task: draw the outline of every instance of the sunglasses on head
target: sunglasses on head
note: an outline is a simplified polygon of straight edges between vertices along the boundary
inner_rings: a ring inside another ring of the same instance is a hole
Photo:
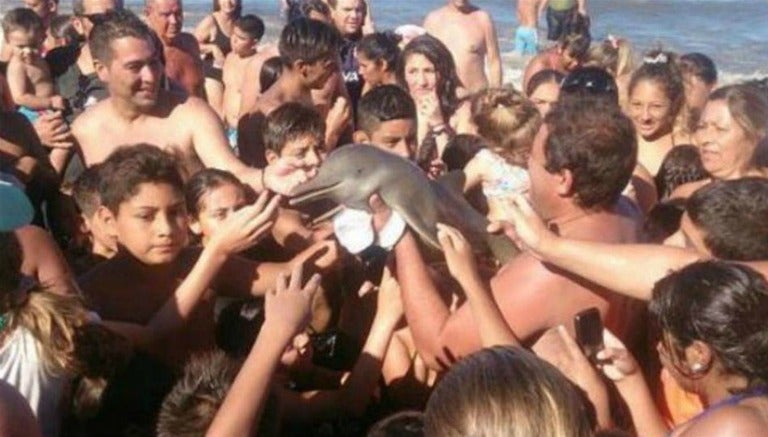
[[[580,71],[578,70],[566,76],[561,85],[561,91],[568,93],[583,92],[587,92],[591,94],[612,94],[618,92],[615,81],[607,72],[597,69],[597,71],[590,69],[583,69]]]

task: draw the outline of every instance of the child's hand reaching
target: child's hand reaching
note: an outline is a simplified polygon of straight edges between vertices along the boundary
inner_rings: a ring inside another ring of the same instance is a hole
[[[292,337],[303,330],[310,321],[313,297],[320,284],[321,278],[320,274],[314,274],[302,288],[303,268],[301,264],[297,264],[292,271],[289,279],[286,273],[279,274],[276,283],[276,288],[265,295],[265,324],[269,326],[269,330],[264,332],[277,332]]]
[[[231,214],[220,229],[212,235],[210,245],[227,255],[234,254],[249,248],[268,232],[275,220],[280,199],[280,195],[274,195],[270,200],[268,192],[264,190],[253,205],[246,206]]]

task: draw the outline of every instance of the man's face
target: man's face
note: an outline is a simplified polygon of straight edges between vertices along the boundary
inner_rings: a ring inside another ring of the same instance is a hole
[[[548,172],[545,167],[546,163],[545,146],[548,136],[548,127],[543,123],[534,140],[528,163],[528,167],[530,182],[530,198],[533,206],[545,221],[553,218],[550,211],[553,198],[557,196],[555,187],[557,183],[556,175]]]
[[[412,160],[416,149],[416,122],[412,119],[396,119],[382,122],[381,122],[371,134],[370,139],[371,144],[406,159]]]
[[[312,89],[322,89],[326,84],[333,73],[339,71],[339,66],[340,62],[338,54],[335,54],[330,57],[316,61],[316,62],[304,64],[303,73],[307,86]]]
[[[84,11],[83,15],[75,16],[73,23],[77,31],[87,38],[96,23],[94,22],[103,18],[105,13],[114,10],[121,10],[123,7],[122,0],[83,0],[83,7]]]
[[[187,216],[183,197],[179,190],[169,184],[161,183],[141,183],[135,196],[120,204],[118,212],[112,217],[113,227],[118,239],[119,244],[143,263],[149,265],[167,264],[175,260],[177,256],[187,243]]]
[[[181,32],[183,24],[183,12],[181,0],[151,0],[145,10],[148,24],[166,44],[170,42]]]
[[[43,36],[40,34],[33,31],[27,31],[19,29],[8,32],[6,39],[7,43],[13,52],[14,56],[18,56],[20,60],[26,64],[29,64],[40,58],[40,47],[42,43]]]
[[[128,103],[141,110],[149,110],[155,106],[159,92],[163,67],[160,61],[158,50],[151,41],[130,37],[125,37],[113,41],[111,45],[112,58],[108,65],[97,64],[97,70],[100,78],[108,84],[111,98]]]
[[[364,19],[364,7],[363,0],[338,0],[336,7],[332,9],[331,13],[334,25],[343,36],[350,36],[358,33],[362,27]]]
[[[230,38],[230,42],[233,53],[234,53],[242,57],[249,56],[255,52],[258,40],[252,37],[238,27],[234,27]]]
[[[30,9],[36,13],[40,18],[43,22],[46,28],[48,27],[51,18],[55,15],[57,8],[57,4],[52,0],[24,0],[24,6]]]

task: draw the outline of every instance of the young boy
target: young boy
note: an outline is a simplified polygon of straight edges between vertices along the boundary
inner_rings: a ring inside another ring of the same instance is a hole
[[[54,86],[49,67],[40,53],[45,36],[45,32],[41,18],[31,10],[26,8],[17,8],[8,12],[3,19],[2,25],[6,43],[13,48],[13,53],[8,65],[7,78],[12,97],[15,103],[21,107],[21,111],[32,121],[37,118],[37,112],[51,109],[62,110],[66,109],[66,101],[60,96],[55,93]]]
[[[356,130],[353,136],[355,142],[373,145],[407,159],[414,159],[416,148],[416,111],[414,101],[407,92],[398,86],[394,85],[382,85],[371,90],[362,97],[358,105]]]
[[[328,25],[314,20],[300,18],[291,22],[283,29],[279,43],[280,56],[283,62],[283,71],[279,79],[248,109],[243,111],[238,125],[239,151],[244,162],[251,163],[253,159],[260,160],[263,152],[262,146],[259,142],[265,117],[282,104],[290,102],[298,102],[310,107],[313,106],[312,89],[322,89],[333,73],[338,71],[338,52],[341,38],[336,30]],[[340,133],[347,123],[338,127]]]
[[[241,100],[241,89],[246,66],[256,57],[260,40],[264,34],[265,28],[263,21],[255,15],[246,15],[236,20],[230,39],[232,50],[226,57],[223,68],[223,81],[225,86],[223,102],[223,113],[231,146],[236,147],[237,143],[237,129]]]
[[[266,194],[262,195],[255,205],[246,206],[235,213],[203,249],[187,247],[187,216],[183,194],[183,183],[175,159],[155,146],[143,144],[118,148],[102,165],[99,189],[102,203],[96,212],[110,233],[117,239],[118,251],[115,257],[102,263],[86,275],[81,282],[82,290],[102,319],[145,326],[158,330],[155,314],[167,310],[169,298],[191,286],[191,280],[204,292],[196,297],[194,306],[184,299],[171,299],[170,316],[159,326],[173,334],[161,338],[167,342],[133,340],[171,366],[183,363],[191,352],[209,349],[214,345],[213,305],[215,298],[214,290],[222,290],[235,297],[261,295],[273,286],[279,273],[314,256],[314,268],[324,269],[334,262],[337,255],[334,245],[323,242],[312,247],[288,263],[255,263],[234,255],[254,244],[270,228],[279,197],[273,197],[268,204]],[[167,329],[169,325],[182,328]]]
[[[72,196],[80,214],[82,235],[87,241],[82,245],[88,248],[87,252],[70,261],[73,265],[73,269],[78,276],[85,273],[103,261],[111,258],[117,253],[117,244],[114,238],[107,233],[103,223],[99,218],[96,213],[101,203],[99,192],[100,176],[99,172],[100,164],[85,169],[75,182],[72,189]]]

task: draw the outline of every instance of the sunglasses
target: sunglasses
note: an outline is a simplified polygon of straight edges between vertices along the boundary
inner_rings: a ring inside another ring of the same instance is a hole
[[[78,15],[80,16],[88,19],[92,24],[96,25],[105,22],[109,16],[109,12],[104,13],[84,14]]]
[[[601,70],[595,71],[591,69],[584,69],[580,71],[578,70],[566,76],[561,85],[561,91],[569,93],[585,92],[591,94],[617,94],[618,92],[615,81],[608,73]]]

